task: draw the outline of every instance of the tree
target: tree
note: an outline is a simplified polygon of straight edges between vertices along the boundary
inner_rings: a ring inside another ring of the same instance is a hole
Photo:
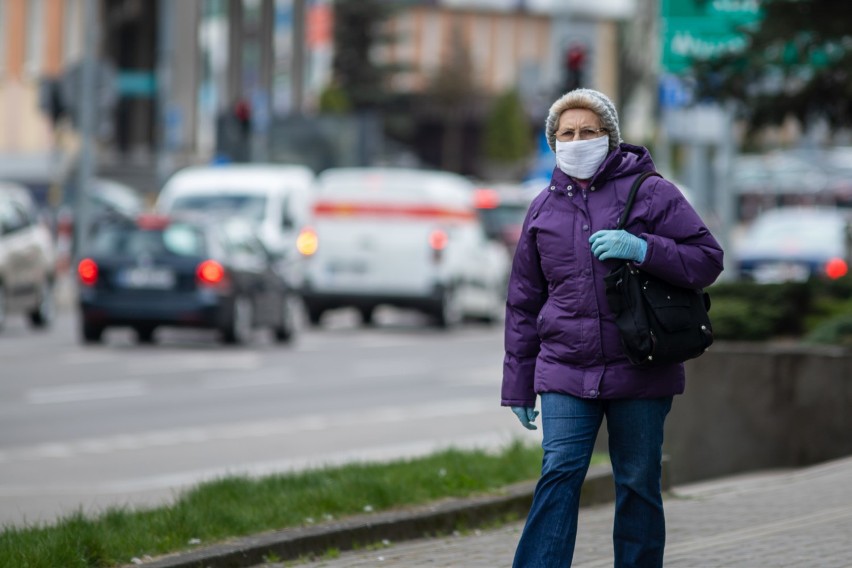
[[[476,109],[481,99],[475,79],[476,75],[469,51],[460,27],[454,25],[449,38],[449,42],[446,48],[449,56],[444,59],[441,66],[432,77],[424,93],[424,105],[429,112],[438,118],[443,128],[441,147],[441,168],[451,171],[461,172],[463,168],[464,138],[465,123],[474,118]]]
[[[530,128],[518,93],[513,89],[503,93],[496,99],[490,114],[487,119],[485,129],[485,154],[486,158],[495,162],[502,162],[515,164],[529,157],[531,148]]]
[[[732,102],[752,132],[765,126],[778,125],[789,117],[795,117],[803,124],[808,124],[817,118],[824,118],[833,129],[849,126],[852,121],[852,36],[849,32],[849,21],[836,0],[763,0],[761,7],[763,14],[762,22],[745,32],[748,47],[740,52],[726,54],[702,61],[695,61],[696,94],[703,99]]]
[[[397,70],[390,66],[378,64],[372,56],[377,47],[393,42],[393,38],[382,31],[382,24],[388,19],[395,9],[393,3],[386,0],[336,0],[334,7],[334,33],[335,53],[332,66],[335,80],[348,99],[355,110],[371,109],[381,105],[387,98],[386,84],[388,76]]]
[[[320,94],[319,103],[319,109],[321,113],[332,114],[347,114],[351,109],[351,104],[345,92],[336,83],[331,83],[325,87]]]

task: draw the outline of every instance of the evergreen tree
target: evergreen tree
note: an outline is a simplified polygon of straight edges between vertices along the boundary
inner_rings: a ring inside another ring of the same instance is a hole
[[[771,125],[778,125],[791,115],[805,125],[818,117],[824,118],[833,129],[848,127],[852,121],[852,35],[845,7],[835,0],[764,0],[760,3],[763,14],[762,22],[745,32],[749,48],[740,52],[694,62],[698,97],[733,102],[752,131]]]
[[[335,53],[332,66],[335,80],[355,110],[374,108],[382,104],[387,98],[386,83],[388,76],[396,70],[389,66],[382,65],[375,61],[372,55],[379,46],[391,43],[394,39],[382,31],[382,25],[396,9],[394,3],[386,0],[336,0],[334,4],[334,31]]]
[[[528,158],[531,148],[530,128],[519,96],[516,90],[512,89],[501,94],[497,99],[487,119],[485,127],[485,157],[496,162],[504,162],[515,163]]]
[[[319,109],[321,113],[330,114],[343,114],[348,113],[351,109],[351,104],[345,92],[337,84],[333,83],[326,86],[320,94],[319,103]]]
[[[465,123],[473,118],[480,99],[480,93],[476,83],[474,69],[471,58],[460,29],[457,25],[451,31],[448,45],[449,55],[431,79],[424,93],[423,103],[427,110],[439,119],[443,130],[440,167],[449,171],[463,172],[464,137]]]

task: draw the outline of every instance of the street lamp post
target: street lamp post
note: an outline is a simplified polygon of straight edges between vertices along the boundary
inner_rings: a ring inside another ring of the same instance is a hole
[[[74,239],[74,257],[78,256],[84,251],[89,227],[88,195],[95,167],[94,132],[96,79],[95,68],[95,54],[99,33],[96,5],[97,0],[86,0],[84,8],[85,36],[84,51],[78,91],[79,99],[77,106],[80,143],[75,208]]]

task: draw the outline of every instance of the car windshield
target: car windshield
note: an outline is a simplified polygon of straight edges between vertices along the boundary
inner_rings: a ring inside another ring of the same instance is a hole
[[[517,204],[513,205],[503,205],[490,209],[481,209],[479,212],[485,226],[486,232],[491,236],[496,236],[507,227],[521,226],[525,218],[528,208],[527,204]]]
[[[92,254],[135,257],[140,255],[157,256],[199,256],[205,254],[205,241],[202,233],[197,227],[182,223],[174,223],[163,229],[145,229],[129,226],[110,226],[98,231],[91,240],[91,248]]]
[[[263,221],[267,198],[263,196],[235,192],[233,193],[220,193],[205,195],[195,195],[180,197],[175,200],[171,208],[172,212],[192,211],[219,214],[237,215],[256,221]]]

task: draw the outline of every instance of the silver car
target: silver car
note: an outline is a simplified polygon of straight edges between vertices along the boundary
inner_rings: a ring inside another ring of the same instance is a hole
[[[50,324],[54,315],[54,285],[56,274],[56,258],[53,237],[47,225],[41,221],[34,200],[27,189],[16,184],[0,182],[0,329],[11,314],[24,314],[34,327],[44,327]]]
[[[850,239],[850,225],[847,213],[840,209],[816,207],[782,207],[764,212],[756,218],[739,240],[735,252],[738,274],[740,278],[762,283],[773,283],[789,281],[805,281],[812,277],[835,279],[848,275],[849,265],[852,260],[852,243]]]

